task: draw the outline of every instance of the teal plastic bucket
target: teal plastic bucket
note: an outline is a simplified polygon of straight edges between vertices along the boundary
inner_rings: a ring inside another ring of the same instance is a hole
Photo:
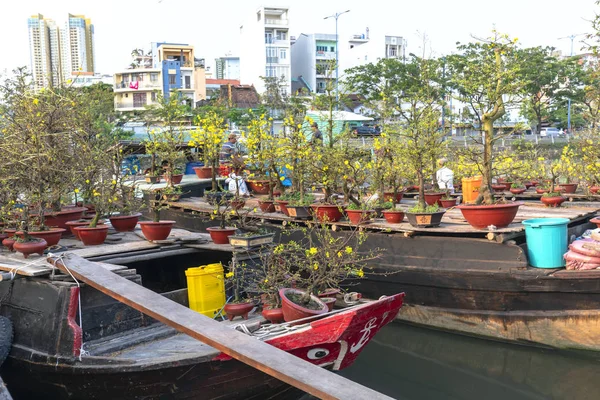
[[[563,218],[540,218],[525,220],[521,223],[525,226],[526,240],[528,251],[529,264],[534,267],[543,268],[555,268],[562,267],[566,264],[563,255],[567,252],[568,242],[568,227],[569,219]]]

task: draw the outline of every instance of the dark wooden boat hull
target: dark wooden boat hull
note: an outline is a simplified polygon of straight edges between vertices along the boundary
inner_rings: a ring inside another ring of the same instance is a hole
[[[132,399],[192,399],[196,400],[223,399],[298,399],[305,393],[293,387],[236,360],[206,362],[183,366],[125,373],[95,373],[93,367],[77,369],[73,368],[56,370],[52,365],[36,363],[21,359],[10,358],[3,367],[2,374],[15,399],[101,399],[119,400]]]

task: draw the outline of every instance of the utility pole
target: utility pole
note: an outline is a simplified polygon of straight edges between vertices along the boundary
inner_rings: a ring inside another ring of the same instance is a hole
[[[335,58],[336,66],[336,103],[335,107],[337,112],[338,108],[339,98],[339,54],[338,47],[339,43],[338,34],[338,18],[342,15],[351,11],[347,10],[342,12],[337,12],[334,14],[326,17],[323,19],[335,18],[335,26],[336,48],[335,47],[336,55],[336,60]]]
[[[573,54],[573,48],[574,38],[579,36],[586,35],[583,33],[581,34],[574,34],[564,37],[558,38],[559,40],[564,39],[570,39],[571,41],[570,55],[572,58]],[[570,135],[572,133],[571,130],[571,98],[568,98],[568,110],[567,131]]]

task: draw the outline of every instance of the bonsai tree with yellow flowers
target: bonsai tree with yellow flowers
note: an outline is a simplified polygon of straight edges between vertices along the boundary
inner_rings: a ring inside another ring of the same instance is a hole
[[[211,168],[211,179],[212,183],[211,192],[216,193],[219,188],[217,181],[217,176],[219,164],[219,156],[221,148],[225,139],[225,132],[227,125],[224,116],[214,108],[203,115],[199,115],[194,122],[198,128],[191,132],[191,139],[187,145],[196,147],[201,154],[204,162],[204,168]]]

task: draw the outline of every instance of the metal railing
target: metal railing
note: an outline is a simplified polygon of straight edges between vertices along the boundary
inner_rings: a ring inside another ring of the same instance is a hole
[[[267,64],[277,64],[279,62],[279,58],[277,57],[266,57],[266,60]]]
[[[138,89],[147,88],[160,88],[161,84],[157,81],[158,82],[153,82],[137,81],[138,87]],[[135,81],[131,82],[119,82],[114,85],[114,89],[128,89],[135,90],[135,88],[130,87],[130,84],[135,84]]]
[[[288,25],[288,20],[278,19],[265,19],[265,24],[270,25]]]

